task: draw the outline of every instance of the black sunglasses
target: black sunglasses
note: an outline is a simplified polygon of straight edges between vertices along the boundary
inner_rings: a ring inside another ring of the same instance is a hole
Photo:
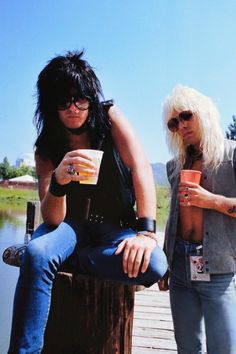
[[[58,100],[58,102],[56,104],[58,110],[65,110],[69,109],[72,104],[73,103],[78,110],[84,111],[89,109],[90,102],[89,99],[85,98],[73,97],[68,98],[63,100]]]
[[[190,121],[192,119],[193,115],[194,114],[190,111],[183,111],[176,117],[174,117],[170,119],[167,123],[167,125],[168,129],[172,132],[177,132],[179,128],[179,122]]]

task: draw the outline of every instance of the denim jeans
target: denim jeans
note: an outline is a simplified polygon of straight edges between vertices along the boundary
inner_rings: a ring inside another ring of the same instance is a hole
[[[49,311],[53,281],[58,270],[65,261],[70,262],[75,266],[78,272],[85,274],[93,275],[100,278],[110,279],[129,284],[139,284],[150,286],[162,277],[166,271],[167,267],[167,262],[163,252],[158,246],[152,251],[149,267],[145,273],[139,273],[138,278],[130,278],[123,272],[122,265],[122,254],[117,256],[114,254],[120,241],[126,238],[136,236],[135,232],[131,229],[126,229],[106,224],[103,225],[99,224],[86,223],[78,225],[68,220],[55,229],[46,228],[43,224],[36,230],[25,252],[15,293],[10,347],[8,353],[11,354],[23,354],[40,353],[43,346],[43,337],[47,322]]]
[[[204,344],[203,342],[205,336],[206,340],[207,354],[236,354],[236,295],[235,274],[218,274],[210,275],[210,281],[190,281],[190,271],[189,256],[198,254],[197,248],[199,243],[192,243],[182,240],[178,240],[176,245],[173,266],[170,275],[170,299],[175,333],[175,337],[179,354],[197,354],[204,353],[203,348]]]

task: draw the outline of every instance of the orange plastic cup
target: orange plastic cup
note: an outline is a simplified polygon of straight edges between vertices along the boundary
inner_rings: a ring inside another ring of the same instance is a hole
[[[180,181],[183,182],[192,182],[198,184],[200,184],[201,175],[202,173],[201,171],[193,170],[181,170],[180,173]]]

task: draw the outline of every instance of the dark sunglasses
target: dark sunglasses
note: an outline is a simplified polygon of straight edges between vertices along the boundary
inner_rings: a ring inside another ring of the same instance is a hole
[[[190,121],[192,119],[193,115],[193,113],[189,111],[183,111],[176,117],[171,118],[167,123],[167,125],[168,129],[172,132],[177,132],[179,128],[179,122],[183,122]]]
[[[78,110],[84,111],[89,109],[90,101],[86,98],[70,97],[70,98],[63,100],[59,100],[56,104],[58,110],[65,110],[69,109],[72,104],[73,103]]]

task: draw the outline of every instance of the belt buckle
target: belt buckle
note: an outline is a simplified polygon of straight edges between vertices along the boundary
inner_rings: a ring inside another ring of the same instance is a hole
[[[98,214],[94,214],[92,212],[89,216],[88,221],[91,222],[102,224],[104,223],[104,216]]]

